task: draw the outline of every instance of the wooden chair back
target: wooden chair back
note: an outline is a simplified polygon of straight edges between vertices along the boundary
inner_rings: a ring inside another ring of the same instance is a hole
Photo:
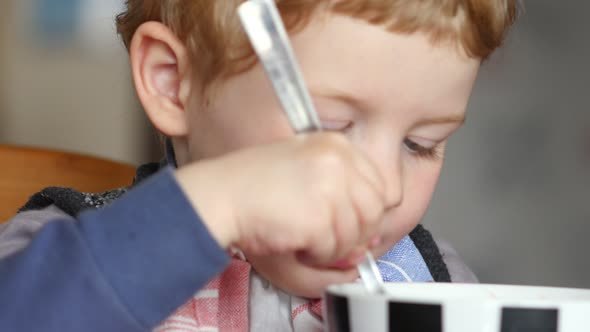
[[[47,149],[13,146],[0,144],[0,223],[7,220],[16,214],[17,210],[25,204],[31,195],[48,186],[70,187],[83,192],[99,192],[130,185],[136,169],[130,165],[111,161],[100,158],[73,153]]]

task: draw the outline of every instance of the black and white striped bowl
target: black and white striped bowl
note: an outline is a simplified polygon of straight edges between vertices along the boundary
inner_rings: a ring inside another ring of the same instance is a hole
[[[325,293],[324,318],[327,332],[383,332],[387,331],[404,332],[590,332],[590,290],[582,289],[476,284],[418,283],[387,283],[387,295],[376,295],[368,294],[362,284],[347,284],[330,286]]]

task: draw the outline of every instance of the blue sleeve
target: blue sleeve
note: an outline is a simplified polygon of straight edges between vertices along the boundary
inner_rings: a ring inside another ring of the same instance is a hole
[[[17,254],[0,261],[0,331],[147,331],[157,326],[210,280],[225,268],[229,261],[228,255],[214,240],[182,192],[170,169],[165,169],[147,180],[107,208],[81,214],[77,222],[55,220],[49,223],[38,233],[29,246]]]

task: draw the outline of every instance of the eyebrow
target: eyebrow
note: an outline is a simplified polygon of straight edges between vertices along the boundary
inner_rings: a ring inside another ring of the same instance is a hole
[[[338,89],[331,88],[329,89],[310,89],[310,93],[314,96],[322,97],[327,98],[331,98],[339,100],[360,109],[368,109],[368,104],[364,101],[353,96]],[[467,118],[463,115],[451,115],[447,116],[433,118],[429,118],[418,121],[418,123],[414,125],[415,127],[428,125],[445,124],[456,124],[463,125]]]
[[[457,123],[461,125],[465,123],[466,119],[464,115],[453,115],[449,116],[445,116],[436,118],[430,118],[419,121],[415,126],[433,125],[438,124],[450,124]]]

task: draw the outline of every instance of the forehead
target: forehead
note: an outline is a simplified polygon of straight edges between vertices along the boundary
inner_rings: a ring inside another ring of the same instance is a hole
[[[434,106],[450,111],[464,108],[476,76],[480,61],[465,55],[460,48],[451,43],[435,45],[428,36],[420,33],[408,34],[393,33],[378,26],[371,25],[362,20],[339,15],[333,15],[328,17],[312,20],[306,28],[292,36],[293,45],[310,90],[336,90],[353,94],[367,103],[369,107],[376,108],[393,104],[403,104],[405,108],[422,109]]]

